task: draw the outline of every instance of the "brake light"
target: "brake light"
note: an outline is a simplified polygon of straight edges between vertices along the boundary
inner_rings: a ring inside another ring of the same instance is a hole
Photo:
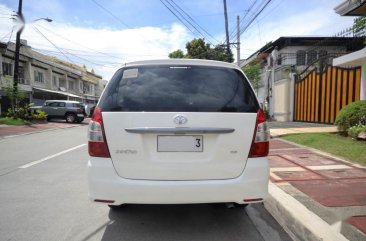
[[[107,158],[111,156],[110,155],[107,143],[105,136],[105,133],[103,123],[102,115],[101,111],[99,107],[96,107],[92,118],[89,124],[88,133],[88,151],[90,156],[99,157],[103,157]]]
[[[257,115],[256,128],[253,139],[249,155],[249,157],[260,157],[267,156],[269,151],[269,144],[270,134],[267,122],[264,113],[262,109],[259,109]]]

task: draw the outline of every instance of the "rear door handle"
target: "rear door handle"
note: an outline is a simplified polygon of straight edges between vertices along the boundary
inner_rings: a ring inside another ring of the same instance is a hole
[[[134,128],[125,128],[125,131],[130,133],[147,134],[162,133],[167,134],[165,133],[178,134],[224,134],[231,133],[235,131],[235,129],[231,128],[227,128],[205,127],[178,127],[174,128],[168,127],[136,127]]]

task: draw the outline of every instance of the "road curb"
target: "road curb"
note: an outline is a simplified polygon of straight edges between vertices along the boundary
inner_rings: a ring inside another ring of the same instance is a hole
[[[37,131],[27,132],[11,135],[5,136],[0,136],[0,140],[2,140],[16,137],[29,135],[34,134],[46,132],[51,131],[63,129],[73,128],[75,127],[79,127],[77,126],[69,126],[65,127],[58,127],[47,129]]]
[[[274,184],[270,182],[269,185],[269,197],[265,200],[264,205],[267,210],[285,230],[293,240],[298,241],[350,241],[340,233],[336,231],[327,223],[307,208],[301,203]]]

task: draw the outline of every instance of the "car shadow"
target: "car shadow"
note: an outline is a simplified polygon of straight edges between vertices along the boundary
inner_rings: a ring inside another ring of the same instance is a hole
[[[115,240],[147,240],[151,241],[156,240],[172,240],[176,241],[181,240],[199,241],[206,240],[215,241],[230,240],[232,241],[239,240],[243,241],[248,240],[261,240],[260,236],[243,208],[237,208],[229,209],[223,204],[200,204],[198,205],[126,205],[116,210],[110,210],[109,217],[111,221],[107,226],[103,236],[102,240],[106,241]]]
[[[55,123],[70,124],[88,125],[90,121],[90,118],[85,118],[81,123],[73,122],[75,123],[71,123],[65,122],[67,121],[63,119],[59,119],[53,118],[55,119],[51,119],[47,122],[51,123]]]

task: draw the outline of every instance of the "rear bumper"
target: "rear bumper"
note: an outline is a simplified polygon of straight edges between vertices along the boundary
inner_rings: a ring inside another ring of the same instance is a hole
[[[212,203],[233,202],[241,204],[246,203],[244,199],[262,199],[266,198],[268,191],[269,168],[267,158],[249,158],[244,172],[238,178],[223,180],[177,181],[162,181],[140,180],[134,180],[122,178],[115,172],[111,159],[107,158],[99,158],[91,157],[88,163],[88,174],[89,196],[92,201],[97,200],[114,200],[114,206],[125,203],[144,204],[177,204],[200,203]]]

